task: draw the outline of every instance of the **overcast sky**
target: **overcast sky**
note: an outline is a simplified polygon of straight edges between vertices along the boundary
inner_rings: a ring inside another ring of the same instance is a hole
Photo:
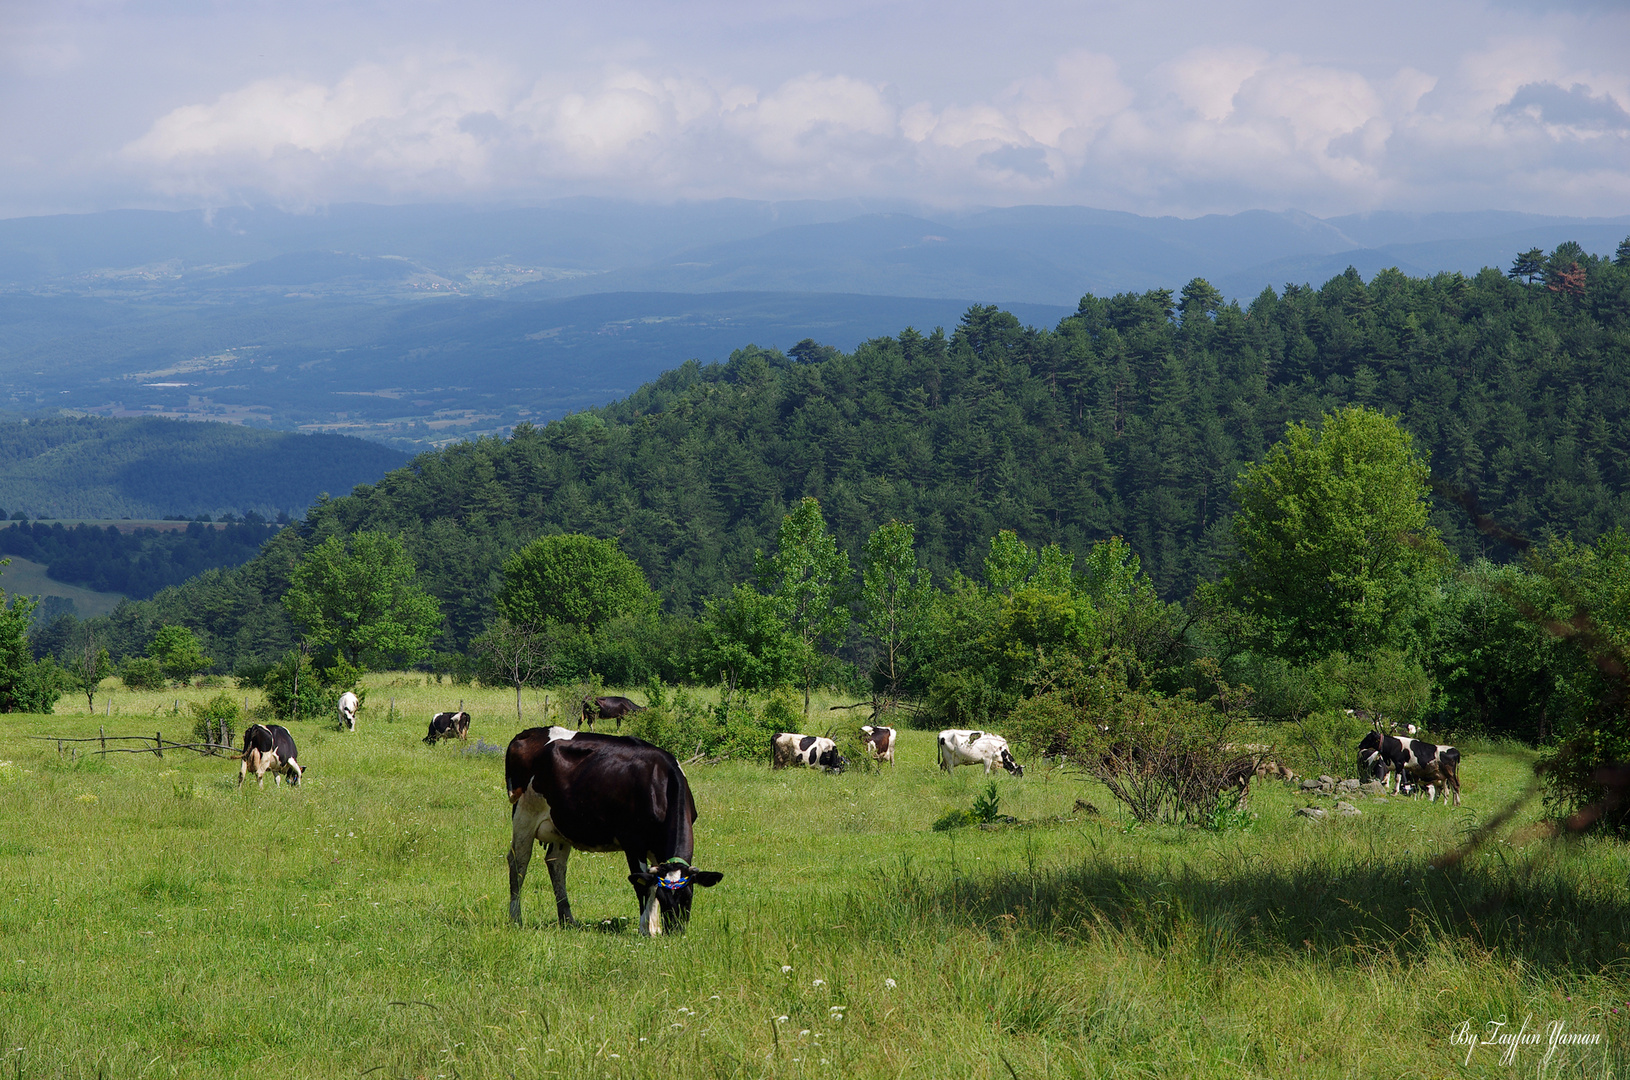
[[[1380,0],[1297,4],[1195,0],[969,3],[962,0],[500,3],[489,0],[151,0],[0,0],[0,216],[141,206],[178,208],[246,203],[301,209],[338,201],[531,203],[580,193],[662,201],[730,196],[760,199],[889,197],[943,206],[1066,203],[1168,215],[1296,208],[1324,216],[1367,210],[1521,209],[1568,215],[1630,214],[1630,4],[1619,0]]]

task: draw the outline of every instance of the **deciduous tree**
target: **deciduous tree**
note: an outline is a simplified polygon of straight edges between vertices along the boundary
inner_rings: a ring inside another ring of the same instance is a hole
[[[549,622],[565,623],[593,633],[611,619],[653,612],[656,601],[641,568],[623,553],[615,540],[594,538],[583,534],[560,534],[540,538],[511,556],[503,565],[503,584],[497,601],[498,611],[513,624],[540,627]]]
[[[1223,591],[1230,601],[1258,620],[1260,648],[1295,661],[1340,652],[1360,658],[1381,647],[1410,646],[1424,599],[1444,566],[1441,540],[1427,522],[1428,466],[1396,419],[1367,408],[1349,407],[1327,414],[1318,428],[1294,422],[1263,459],[1248,468],[1234,490],[1239,509],[1232,522],[1240,557],[1226,574]]]
[[[395,537],[383,532],[363,531],[348,538],[332,536],[310,551],[294,570],[283,604],[315,652],[338,652],[351,667],[361,668],[370,663],[415,661],[427,654],[429,639],[442,622],[439,605],[417,585],[415,566]]]
[[[776,554],[768,559],[758,558],[758,570],[761,580],[768,585],[790,632],[801,642],[800,661],[806,715],[812,688],[819,670],[821,644],[841,639],[852,617],[842,594],[851,572],[848,558],[828,531],[817,499],[806,496],[783,520],[778,533]]]

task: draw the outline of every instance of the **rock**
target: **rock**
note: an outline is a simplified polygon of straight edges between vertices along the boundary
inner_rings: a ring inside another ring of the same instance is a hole
[[[1322,808],[1309,806],[1300,808],[1296,811],[1296,815],[1305,817],[1314,820],[1321,820],[1325,818],[1328,812]]]
[[[1357,791],[1360,786],[1360,780],[1350,778],[1341,780],[1336,786],[1339,791],[1346,793]]]
[[[1332,776],[1322,774],[1318,777],[1318,781],[1321,786],[1326,786],[1332,788],[1335,786],[1336,782]]]
[[[1361,814],[1361,810],[1351,803],[1344,801],[1337,801],[1335,805],[1335,813],[1346,816],[1357,816]]]
[[[1386,787],[1381,781],[1375,780],[1369,780],[1358,786],[1363,795],[1374,796],[1382,795],[1386,792]]]
[[[1316,780],[1310,778],[1302,781],[1301,788],[1305,791],[1314,791],[1320,788],[1320,781]]]

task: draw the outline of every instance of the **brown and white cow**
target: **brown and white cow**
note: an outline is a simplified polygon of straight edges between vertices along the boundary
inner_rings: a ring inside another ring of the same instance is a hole
[[[601,696],[583,700],[582,719],[587,730],[592,731],[596,719],[616,719],[619,733],[623,718],[643,710],[647,707],[639,705],[630,699],[622,696]]]
[[[260,787],[264,788],[264,776],[268,770],[273,772],[275,783],[280,785],[286,774],[291,786],[299,785],[305,769],[297,762],[297,751],[291,733],[280,725],[265,725],[256,723],[244,731],[243,749],[240,758],[240,774],[238,784],[241,788],[248,772],[254,771]]]
[[[866,752],[875,759],[893,764],[896,738],[896,728],[880,725],[862,725],[860,731]]]
[[[648,936],[685,930],[695,887],[710,887],[720,882],[723,873],[693,868],[695,805],[685,774],[672,754],[639,739],[554,728],[532,728],[518,734],[508,746],[505,765],[506,784],[512,806],[512,841],[508,856],[510,876],[510,917],[518,926],[521,920],[521,893],[535,842],[547,845],[546,859],[561,925],[574,924],[565,883],[570,850],[624,851],[640,910],[640,931]]]
[[[461,710],[456,712],[446,712],[435,714],[430,722],[427,735],[423,741],[431,746],[441,739],[456,737],[462,741],[466,741],[472,717],[466,712]]]
[[[841,772],[850,763],[839,754],[835,741],[829,738],[793,733],[776,733],[772,739],[772,769],[779,769],[794,766],[818,767],[829,772]]]

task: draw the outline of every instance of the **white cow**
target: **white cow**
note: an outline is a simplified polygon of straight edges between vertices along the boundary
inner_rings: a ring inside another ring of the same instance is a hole
[[[1014,776],[1022,777],[1023,769],[1012,756],[1005,738],[988,732],[964,730],[944,730],[939,733],[938,748],[940,768],[949,774],[956,765],[983,764],[986,776],[999,764]]]
[[[359,703],[357,696],[354,692],[346,691],[340,697],[338,701],[338,709],[341,722],[351,731],[355,731],[355,718]]]

